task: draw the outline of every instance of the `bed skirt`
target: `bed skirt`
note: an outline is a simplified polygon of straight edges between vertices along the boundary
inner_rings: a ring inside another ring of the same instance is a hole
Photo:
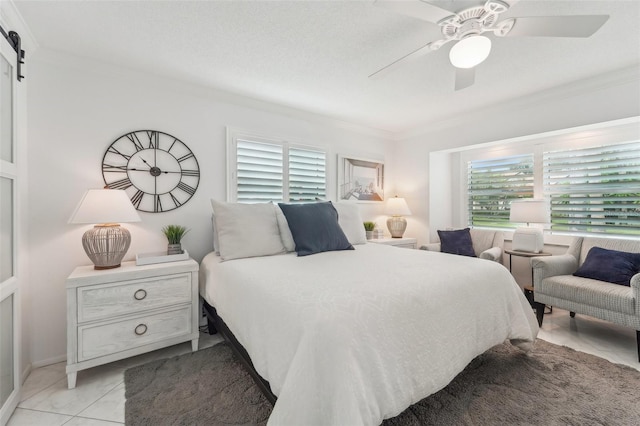
[[[209,334],[214,334],[219,331],[230,344],[233,350],[239,358],[261,391],[273,406],[278,398],[272,392],[268,381],[264,380],[256,371],[250,358],[246,350],[238,341],[226,324],[222,318],[218,316],[216,309],[210,305],[203,298],[203,306],[205,309]]]

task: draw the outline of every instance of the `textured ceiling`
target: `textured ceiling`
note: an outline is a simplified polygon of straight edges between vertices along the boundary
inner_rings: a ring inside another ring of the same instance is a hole
[[[457,93],[453,90],[455,73],[447,58],[450,46],[415,60],[379,79],[368,79],[369,74],[430,41],[440,38],[439,26],[431,23],[400,15],[376,6],[369,1],[25,1],[13,0],[40,46],[197,84],[340,119],[345,121],[394,132],[408,131],[433,121],[626,67],[638,66],[640,75],[640,1],[595,1],[589,0],[555,1],[521,0],[500,17],[609,14],[610,20],[591,38],[495,38],[490,57],[476,69],[476,84]],[[479,1],[432,1],[436,5],[453,10],[484,4]]]

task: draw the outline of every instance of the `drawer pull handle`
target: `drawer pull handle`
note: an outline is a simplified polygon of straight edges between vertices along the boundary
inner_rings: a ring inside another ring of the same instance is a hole
[[[138,289],[134,294],[134,298],[137,300],[143,300],[145,297],[146,299],[147,294],[146,290],[142,289]]]
[[[134,330],[135,334],[140,336],[146,333],[148,328],[147,327],[145,324],[140,324],[136,326]]]

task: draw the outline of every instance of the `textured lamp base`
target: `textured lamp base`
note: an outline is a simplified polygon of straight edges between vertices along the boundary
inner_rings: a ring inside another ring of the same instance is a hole
[[[405,218],[400,216],[391,216],[387,221],[387,226],[392,238],[401,238],[406,230],[407,222]]]
[[[94,269],[108,269],[120,267],[123,258],[130,246],[131,238],[129,231],[118,224],[103,224],[96,225],[91,229],[84,233],[82,240],[83,246],[87,255],[94,264]]]

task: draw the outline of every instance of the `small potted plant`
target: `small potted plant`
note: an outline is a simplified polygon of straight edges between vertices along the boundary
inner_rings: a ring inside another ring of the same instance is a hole
[[[178,225],[167,225],[162,230],[168,241],[168,247],[167,254],[170,255],[178,254],[182,254],[183,252],[181,245],[181,240],[184,236],[189,230],[185,227]]]
[[[370,221],[366,221],[363,223],[366,233],[366,239],[368,240],[373,238],[373,231],[375,227],[375,223]]]

